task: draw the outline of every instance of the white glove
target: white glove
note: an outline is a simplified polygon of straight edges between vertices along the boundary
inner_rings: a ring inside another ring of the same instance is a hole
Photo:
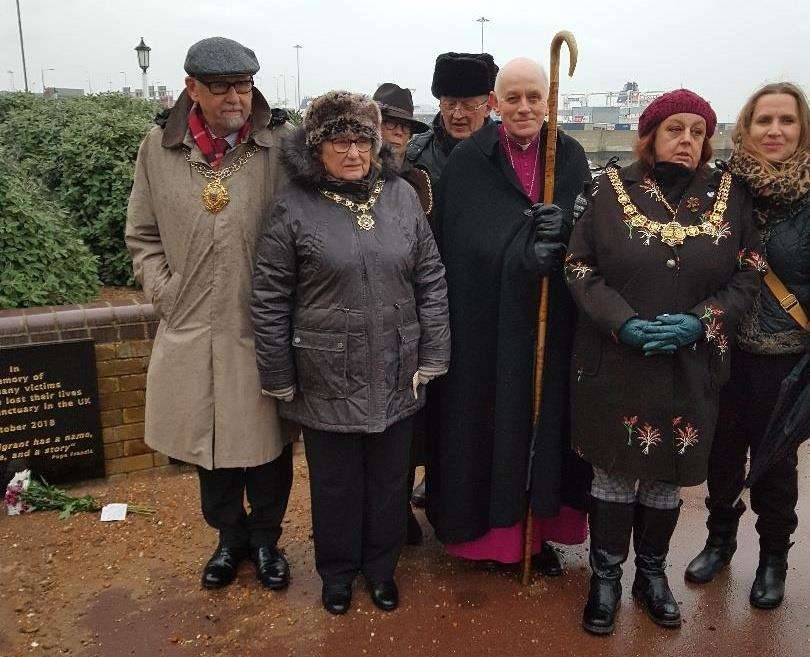
[[[445,367],[425,366],[418,369],[414,375],[412,381],[412,387],[414,398],[418,399],[418,389],[419,385],[427,385],[430,381],[444,374],[449,370]]]
[[[269,391],[262,389],[262,395],[269,396],[284,402],[289,402],[293,401],[296,390],[295,384],[284,389]]]

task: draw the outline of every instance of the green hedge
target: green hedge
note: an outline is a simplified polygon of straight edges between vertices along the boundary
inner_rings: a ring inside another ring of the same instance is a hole
[[[81,237],[97,257],[100,277],[105,284],[123,285],[132,283],[131,263],[123,239],[128,198],[131,189],[134,164],[140,142],[151,126],[157,108],[151,102],[129,98],[120,94],[103,94],[63,100],[45,100],[29,94],[11,94],[0,99],[0,144],[18,162],[23,173],[41,180],[51,192],[54,203],[61,207],[76,227]]]
[[[0,287],[0,308],[6,308],[81,303],[90,300],[98,293],[99,283],[97,259],[86,246],[64,211],[50,198],[50,194],[40,181],[30,175],[0,150]]]

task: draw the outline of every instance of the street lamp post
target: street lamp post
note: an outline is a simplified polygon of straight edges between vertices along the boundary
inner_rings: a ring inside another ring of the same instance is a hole
[[[54,68],[41,68],[41,73],[42,89],[43,97],[46,89],[44,73],[47,71],[53,71],[56,69]]]
[[[287,109],[288,99],[286,80],[287,78],[286,74],[281,74],[283,84],[284,96],[284,109]]]
[[[142,77],[142,90],[144,99],[148,98],[148,87],[147,72],[150,62],[150,54],[151,48],[145,44],[143,37],[142,36],[139,45],[134,48],[137,53],[138,63],[143,72]]]
[[[14,71],[10,69],[7,72],[9,76],[10,90],[12,91],[16,91],[16,89],[14,81]]]
[[[296,50],[297,76],[297,91],[296,95],[297,103],[296,110],[300,109],[301,102],[300,89],[300,51],[303,46],[299,45],[295,45],[294,47]]]
[[[484,24],[491,21],[483,16],[475,20],[481,24],[481,52],[484,53]]]
[[[22,29],[20,6],[19,0],[16,0],[16,5],[18,21],[19,36],[21,52],[22,66],[23,67],[24,83],[25,92],[29,91],[27,74],[27,70]]]

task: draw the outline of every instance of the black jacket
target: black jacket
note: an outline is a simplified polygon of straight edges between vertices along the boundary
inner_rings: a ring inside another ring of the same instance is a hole
[[[806,195],[780,220],[774,221],[765,233],[765,247],[768,264],[773,272],[796,298],[806,313],[810,313],[810,195]],[[744,319],[739,336],[740,348],[753,353],[770,354],[799,353],[808,348],[808,334],[780,305],[774,295],[763,281],[760,287],[760,295],[751,313]]]
[[[533,368],[541,277],[534,251],[534,224],[522,213],[532,205],[499,145],[498,125],[487,125],[455,148],[446,166],[438,195],[436,232],[447,273],[454,357],[448,375],[440,380],[438,405],[431,417],[427,480],[428,515],[441,542],[453,543],[477,539],[492,528],[512,526],[525,514],[527,477],[531,479],[531,503],[535,515],[555,517],[563,504],[582,508],[591,469],[568,449],[568,373],[575,309],[560,271],[550,277],[550,302],[541,421],[534,437],[535,455],[531,460]],[[572,212],[574,200],[590,177],[584,150],[576,141],[561,132],[558,138],[554,200],[567,214]],[[543,180],[543,170],[538,170],[537,179]],[[437,390],[432,390],[432,408]]]
[[[732,184],[723,221],[727,224],[721,238],[703,234],[686,238],[681,246],[667,246],[654,232],[628,223],[607,174],[602,174],[572,235],[566,260],[567,281],[581,311],[574,341],[572,372],[572,439],[574,447],[593,465],[630,478],[658,480],[680,485],[696,485],[704,481],[718,412],[719,390],[729,377],[730,350],[740,319],[752,304],[765,266],[759,236],[752,222],[752,205],[750,195],[737,183]],[[642,350],[619,343],[617,333],[629,318],[653,319],[664,313],[690,313],[702,319],[707,337],[670,355],[644,356]],[[696,170],[675,218],[683,226],[700,224],[717,199],[721,173],[706,166]],[[648,219],[665,223],[672,219],[664,205],[654,199],[639,163],[618,171],[629,199],[624,205],[634,204]]]
[[[450,341],[444,270],[430,229],[413,188],[399,177],[386,157],[380,174],[385,186],[373,210],[375,225],[370,231],[359,228],[354,214],[321,194],[322,167],[309,155],[301,128],[285,143],[282,159],[292,182],[281,192],[258,237],[252,308],[259,373],[264,390],[281,390],[295,383],[297,390],[293,402],[278,404],[281,416],[306,426],[327,431],[375,433],[414,413],[425,402],[424,390],[414,399],[411,379],[420,365],[448,366]]]

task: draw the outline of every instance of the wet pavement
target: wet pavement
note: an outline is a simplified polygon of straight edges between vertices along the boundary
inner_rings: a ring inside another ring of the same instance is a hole
[[[91,514],[60,521],[54,513],[38,513],[18,518],[0,517],[0,657],[35,654],[124,657],[229,655],[319,656],[502,655],[714,657],[737,655],[796,657],[810,655],[810,540],[806,540],[810,517],[810,450],[804,448],[800,462],[800,524],[791,553],[786,602],[774,612],[755,610],[748,605],[748,593],[757,562],[757,543],[750,511],[742,520],[739,549],[729,569],[706,587],[684,583],[683,569],[705,541],[704,487],[688,489],[670,557],[669,578],[684,615],[684,627],[673,631],[656,627],[628,596],[634,567],[625,568],[623,603],[614,635],[601,638],[587,636],[579,626],[588,580],[586,546],[565,549],[566,575],[556,579],[534,578],[529,588],[520,586],[517,571],[485,572],[445,555],[420,512],[427,539],[423,546],[405,549],[397,575],[403,603],[393,614],[376,611],[359,581],[352,610],[345,617],[332,617],[319,606],[320,582],[314,570],[310,533],[306,465],[301,455],[296,456],[296,479],[282,542],[293,565],[293,583],[286,593],[262,591],[249,564],[242,566],[237,582],[221,592],[206,592],[199,587],[199,573],[216,539],[199,517],[196,476],[191,472],[149,473],[83,487],[106,501],[139,501],[159,509],[155,518],[130,517],[124,523],[102,524]]]

